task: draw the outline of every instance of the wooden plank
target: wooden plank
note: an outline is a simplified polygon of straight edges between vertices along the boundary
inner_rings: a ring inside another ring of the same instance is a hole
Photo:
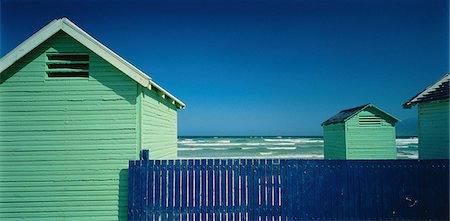
[[[232,210],[233,190],[233,185],[232,162],[234,162],[230,159],[228,160],[227,161],[226,169],[227,173],[227,201],[226,199],[227,207],[226,205],[227,220],[232,220],[234,215]]]
[[[284,216],[282,218],[283,221],[291,219],[292,220],[289,213],[290,202],[289,201],[290,197],[289,187],[290,189],[289,171],[291,171],[291,169],[289,163],[291,161],[285,160],[280,160],[281,172],[282,172],[281,179],[281,200],[282,210],[281,212]],[[291,193],[294,194],[294,193],[295,192]]]
[[[220,212],[221,214],[220,207],[220,164],[220,160],[216,159],[214,161],[214,216],[215,214],[214,219],[215,221],[219,221],[220,217]]]
[[[189,171],[188,178],[188,219],[190,220],[194,220],[194,181],[194,160],[188,160],[188,173]]]
[[[141,181],[140,185],[142,197],[142,214],[143,212],[142,220],[147,221],[149,220],[148,216],[149,212],[148,207],[148,197],[149,199],[148,192],[148,166],[148,152],[143,152],[144,156],[143,160],[141,160],[141,165],[140,172]]]
[[[280,187],[281,189],[280,182],[280,160],[277,160],[278,161],[273,164],[274,185],[274,198],[273,202],[274,206],[274,214],[275,220],[279,220],[280,218],[281,213],[280,202],[280,194],[281,192]]]
[[[260,186],[261,192],[260,190],[261,196],[260,195],[261,200],[260,215],[262,220],[266,220],[268,216],[267,211],[268,208],[267,203],[267,197],[268,199],[267,192],[267,186],[268,178],[266,173],[267,161],[264,159],[260,159],[260,167],[259,171],[260,175]]]
[[[227,177],[226,174],[226,167],[227,161],[225,160],[220,160],[220,178],[221,190],[220,188],[221,195],[220,200],[221,216],[221,220],[226,220],[226,200],[227,196],[226,187],[227,189],[226,182]]]
[[[168,173],[168,178],[167,189],[168,189],[167,193],[168,201],[167,212],[168,220],[173,220],[174,218],[174,160],[169,160],[168,163],[167,167]]]
[[[208,189],[207,194],[208,204],[207,209],[208,221],[212,221],[213,220],[214,206],[213,202],[214,192],[213,182],[214,164],[213,166],[214,161],[212,159],[208,159],[207,164],[208,178],[207,187]]]
[[[272,160],[270,159],[269,158],[266,162],[266,166],[265,170],[266,178],[267,198],[266,203],[265,213],[268,219],[271,220],[272,220],[274,216],[273,203],[273,186],[274,188],[273,179],[273,171]]]
[[[175,163],[174,171],[175,181],[174,186],[175,194],[175,198],[174,215],[174,219],[176,220],[180,220],[181,206],[181,201],[180,197],[181,193],[181,169],[180,160],[176,160]]]
[[[135,219],[138,220],[142,220],[142,209],[143,211],[142,205],[143,201],[142,200],[142,191],[141,187],[142,183],[141,184],[142,179],[140,171],[141,169],[141,162],[143,161],[138,160],[136,161],[135,162],[135,167],[134,174],[132,174],[136,177],[136,181],[134,183],[134,191],[136,192],[136,196]]]
[[[204,159],[202,159],[201,162],[201,202],[201,206],[200,210],[201,214],[201,218],[202,220],[206,220],[207,206],[206,200],[208,192],[207,191],[207,175],[206,177],[207,171],[207,167],[206,162],[208,162]]]
[[[201,192],[200,185],[201,181],[200,183],[201,162],[200,160],[195,160],[195,185],[195,202],[194,200],[195,208],[195,218],[196,220],[200,220],[200,206],[201,208],[200,200]]]
[[[161,219],[162,221],[167,220],[167,202],[168,204],[167,191],[168,187],[167,186],[167,160],[161,160],[161,189],[160,187],[161,195]]]
[[[249,167],[246,160],[242,159],[240,161],[240,211],[240,220],[244,220],[243,221],[247,220],[248,216],[247,212],[248,210],[247,194],[248,192],[247,177],[248,167]]]
[[[187,220],[187,160],[181,160],[181,184],[182,188],[181,195],[181,217],[183,221]]]
[[[147,200],[148,208],[149,208],[148,213],[149,220],[154,220],[154,214],[155,210],[154,205],[154,198],[155,198],[153,189],[154,189],[155,186],[154,181],[154,163],[156,161],[150,160],[148,166],[147,170],[148,172],[148,186],[147,190],[148,194],[147,195],[149,196]]]
[[[233,161],[233,212],[233,220],[239,220],[239,210],[240,206],[239,201],[239,160],[235,159]]]
[[[134,192],[135,194],[134,187],[134,180],[135,178],[133,172],[134,174],[134,161],[130,160],[129,162],[128,175],[128,192],[129,190],[128,199],[128,220],[134,220],[134,209],[136,205],[135,204],[135,199]]]
[[[259,189],[258,184],[258,179],[257,175],[258,167],[258,160],[250,160],[249,164],[251,164],[252,165],[251,170],[249,174],[249,178],[250,182],[249,181],[249,186],[251,189],[249,188],[249,210],[250,208],[249,215],[249,220],[254,220],[258,219],[257,214],[257,210],[259,206],[259,198],[258,193]]]

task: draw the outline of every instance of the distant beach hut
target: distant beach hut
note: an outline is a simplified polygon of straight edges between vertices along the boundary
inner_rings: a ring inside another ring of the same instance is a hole
[[[65,18],[52,21],[0,60],[0,220],[51,220],[55,219],[88,220],[127,220],[127,176],[128,160],[138,159],[141,149],[149,149],[151,159],[177,159],[177,109],[181,109],[185,106],[181,101],[159,86],[148,76],[103,45],[67,19]],[[123,39],[126,43],[128,33],[124,32]]]
[[[449,117],[450,113],[449,100],[449,92],[450,72],[436,82],[428,87],[405,103],[403,104],[403,108],[410,109],[413,105],[418,105],[418,122],[419,144],[419,159],[449,159],[449,144],[450,146],[449,138],[450,134],[449,127]]]
[[[396,140],[395,124],[399,120],[383,111],[372,104],[368,104],[341,111],[339,113],[322,123],[324,134],[324,159],[396,159],[397,155],[395,138]]]

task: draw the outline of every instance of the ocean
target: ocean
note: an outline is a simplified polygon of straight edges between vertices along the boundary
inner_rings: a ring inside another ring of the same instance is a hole
[[[179,137],[178,142],[178,154],[179,158],[189,159],[202,158],[286,158],[309,159],[323,159],[323,137],[304,137],[282,136],[270,137],[263,136],[221,137],[217,137]],[[418,137],[399,137],[396,139],[397,151],[397,159],[418,159]]]

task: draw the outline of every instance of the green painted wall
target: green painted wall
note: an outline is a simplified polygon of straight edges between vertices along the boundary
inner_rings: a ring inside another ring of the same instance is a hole
[[[171,106],[168,110],[145,96],[145,105],[141,106],[143,95],[141,86],[127,76],[63,32],[59,32],[17,62],[1,74],[0,85],[0,220],[17,220],[23,218],[29,220],[127,220],[127,176],[128,160],[138,158],[141,141],[149,147],[157,149],[154,155],[162,158],[175,157],[176,145],[176,109]],[[46,52],[68,52],[87,53],[90,57],[89,78],[47,78],[46,71]],[[161,141],[169,136],[172,147]],[[141,117],[142,111],[146,111],[145,117]],[[171,149],[164,153],[163,148]],[[162,120],[166,117],[171,117],[166,121]]]
[[[382,118],[380,125],[362,126],[359,120],[362,117],[375,117],[374,113],[367,111],[362,111],[356,116],[346,121],[347,159],[396,159],[397,157],[395,127],[393,125]]]
[[[376,117],[377,110],[370,110],[368,109],[359,113],[345,122],[344,123],[332,124],[324,126],[324,159],[396,159],[397,155],[395,139],[396,139],[395,128],[392,124],[381,118],[380,124],[372,125],[361,124],[359,119]]]
[[[177,117],[176,106],[153,90],[143,88],[142,107],[142,147],[145,149],[149,149],[149,154],[151,159],[176,159],[177,155]]]
[[[324,158],[327,159],[346,159],[346,152],[345,129],[345,124],[343,123],[340,123],[336,124],[332,124],[325,126],[324,127],[324,131],[323,135],[324,139]]]
[[[449,159],[449,135],[450,137],[449,130],[449,99],[444,101],[429,102],[423,103],[419,103],[418,108],[419,113],[418,117],[419,121],[419,159]]]

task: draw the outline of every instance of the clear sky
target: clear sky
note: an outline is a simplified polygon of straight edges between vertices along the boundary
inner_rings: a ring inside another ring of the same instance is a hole
[[[155,81],[187,104],[187,108],[178,112],[179,135],[322,135],[321,123],[341,110],[371,102],[396,117],[407,122],[417,117],[417,108],[405,111],[400,105],[449,71],[449,0],[368,0],[240,1],[20,1],[0,0],[0,56],[4,55],[53,19],[67,17],[91,35],[134,65],[151,76]]]

